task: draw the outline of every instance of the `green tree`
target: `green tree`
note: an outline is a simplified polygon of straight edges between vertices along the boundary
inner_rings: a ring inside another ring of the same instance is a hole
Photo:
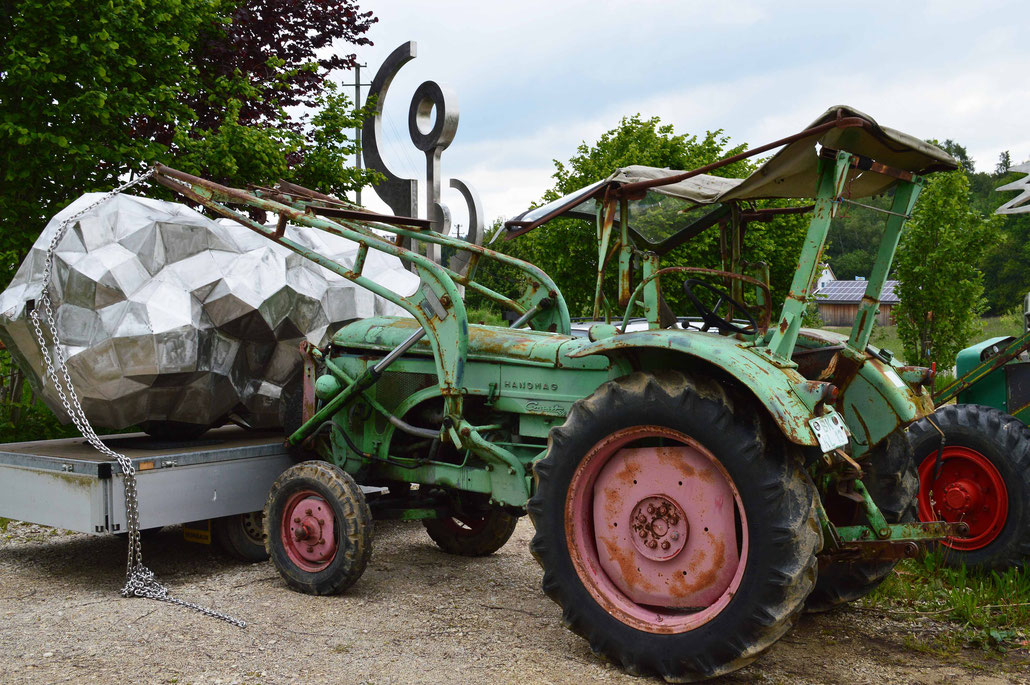
[[[173,126],[191,118],[191,111],[179,101],[183,85],[196,78],[195,68],[183,57],[204,26],[219,21],[218,3],[207,0],[80,2],[72,0],[23,0],[0,4],[0,24],[4,39],[0,47],[0,248],[23,254],[51,215],[83,191],[109,189],[114,179],[158,159],[167,149],[139,130],[142,126]]]
[[[8,0],[0,3],[0,250],[24,255],[49,218],[83,192],[107,190],[132,173],[159,160],[234,185],[272,182],[281,177],[339,193],[368,183],[376,174],[346,169],[356,146],[344,134],[364,112],[352,112],[348,100],[328,85],[327,71],[351,63],[353,55],[316,59],[315,51],[334,38],[367,43],[361,35],[375,19],[358,12],[352,0],[334,0],[329,3],[299,3],[280,0],[111,0],[101,3],[82,0]],[[284,108],[291,103],[315,104],[319,108],[311,122],[301,125],[306,114]]]
[[[552,201],[608,176],[618,168],[635,164],[679,170],[693,169],[747,149],[744,145],[729,146],[729,138],[720,131],[708,132],[703,136],[676,134],[672,126],[661,122],[656,116],[645,120],[639,114],[621,119],[617,127],[603,134],[594,145],[582,143],[568,163],[555,160],[554,186],[543,195],[541,204]],[[568,303],[573,316],[589,316],[592,312],[598,262],[594,223],[575,219],[559,219],[508,242],[495,243],[503,251],[538,265],[556,281]],[[790,283],[807,225],[804,217],[784,216],[767,223],[750,223],[745,238],[745,256],[752,261],[767,261],[771,266],[775,301],[782,298]],[[719,268],[720,264],[718,228],[712,228],[662,258],[662,266],[683,265]],[[663,280],[663,295],[676,314],[693,314],[676,279]],[[479,275],[492,287],[510,292],[513,274],[490,263],[484,265],[489,271]],[[754,166],[746,160],[718,169],[715,174],[733,177],[746,176]],[[690,220],[680,214],[661,211],[650,214],[646,220],[665,224],[672,220],[684,225]],[[610,302],[615,302],[616,270],[609,267],[605,290]]]
[[[896,262],[899,303],[896,309],[899,336],[905,348],[905,358],[913,362],[928,365],[933,361],[947,369],[953,365],[956,353],[981,331],[979,316],[985,309],[983,278],[978,266],[986,250],[997,239],[998,221],[995,217],[988,218],[970,207],[970,182],[966,174],[961,171],[931,175],[919,198],[900,245]]]
[[[995,169],[995,175],[1000,176],[1006,174],[1010,171],[1012,165],[1010,152],[1007,150],[999,154],[999,160]]]

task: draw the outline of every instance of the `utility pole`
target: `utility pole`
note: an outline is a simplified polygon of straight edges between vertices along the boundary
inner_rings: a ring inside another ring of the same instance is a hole
[[[361,89],[360,76],[362,64],[355,64],[355,80],[354,85],[355,95],[354,100],[355,104],[355,108],[360,109],[361,105]],[[357,144],[356,157],[356,168],[360,171],[362,167],[361,138],[362,127],[360,123],[355,126],[355,139]],[[356,204],[362,205],[360,186],[356,191]]]

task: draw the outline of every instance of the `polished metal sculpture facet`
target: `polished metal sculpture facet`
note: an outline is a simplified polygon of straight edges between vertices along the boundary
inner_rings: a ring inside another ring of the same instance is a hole
[[[299,379],[299,342],[305,339],[320,346],[346,321],[383,314],[403,314],[400,308],[233,222],[216,222],[181,204],[120,195],[75,221],[57,247],[51,292],[62,349],[73,384],[91,423],[113,429],[148,423],[215,425],[231,416],[256,428],[280,425],[280,396]],[[100,196],[87,193],[53,218],[36,242],[8,288],[0,296],[0,337],[43,399],[60,417],[65,412],[45,376],[41,352],[27,319],[39,296],[46,249],[60,223]],[[312,229],[287,226],[288,237],[336,261],[353,264],[358,247],[350,241]],[[414,290],[418,281],[395,257],[370,252],[364,273],[381,282]]]
[[[1028,174],[1021,179],[997,188],[996,191],[1022,191],[1021,193],[1004,204],[996,210],[996,214],[1013,214],[1030,213],[1030,163],[1021,164],[1013,167],[1009,170],[1011,171]]]

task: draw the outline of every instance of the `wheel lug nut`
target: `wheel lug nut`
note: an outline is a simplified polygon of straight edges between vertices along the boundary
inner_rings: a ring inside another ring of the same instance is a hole
[[[642,539],[643,538],[647,537],[647,531],[642,529],[639,531],[639,535]]]
[[[655,512],[655,508],[653,504],[649,504],[647,507],[647,511],[652,514]]]
[[[312,516],[313,514],[312,510],[309,507],[305,512],[307,516]]]
[[[657,547],[657,542],[654,540],[650,540],[647,544],[648,547],[653,549]]]
[[[313,547],[308,546],[307,550],[309,553],[313,553],[314,550]]]
[[[293,522],[296,523],[300,523],[301,519],[298,517],[294,517]]]
[[[670,544],[668,541],[664,541],[660,544],[663,550],[667,550],[670,548]]]

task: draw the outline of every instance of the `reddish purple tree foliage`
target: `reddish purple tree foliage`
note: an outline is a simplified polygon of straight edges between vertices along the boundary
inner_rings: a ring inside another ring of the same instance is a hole
[[[211,27],[207,37],[199,40],[190,56],[199,69],[205,92],[198,93],[189,104],[198,116],[197,125],[202,128],[217,127],[224,113],[224,102],[208,100],[220,77],[232,78],[237,71],[251,84],[266,89],[263,95],[242,99],[239,122],[247,126],[277,120],[276,111],[282,107],[309,104],[321,89],[328,74],[336,69],[350,69],[357,63],[355,54],[322,54],[338,40],[353,45],[372,45],[371,41],[364,35],[377,20],[370,12],[360,12],[356,0],[242,0],[231,14],[231,24]],[[301,66],[317,61],[317,69],[307,71]],[[282,66],[269,66],[269,59],[282,60]]]

